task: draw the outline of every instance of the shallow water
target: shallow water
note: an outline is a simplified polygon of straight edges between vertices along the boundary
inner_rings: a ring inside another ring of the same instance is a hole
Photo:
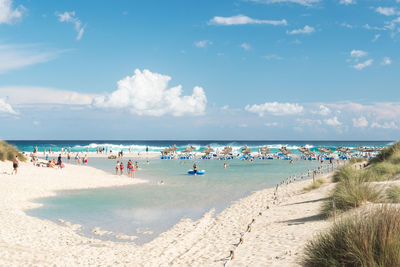
[[[298,161],[294,164],[281,160],[256,160],[252,162],[237,160],[226,161],[228,168],[223,168],[224,161],[214,160],[203,160],[197,161],[199,168],[207,171],[206,175],[202,176],[187,175],[187,170],[192,168],[193,161],[165,160],[153,159],[148,166],[144,160],[139,161],[140,170],[136,172],[137,177],[149,180],[148,184],[112,188],[66,191],[61,192],[55,197],[40,199],[36,201],[45,204],[40,208],[28,211],[28,215],[51,220],[56,222],[60,219],[83,225],[83,233],[90,236],[92,228],[97,227],[116,233],[138,236],[135,242],[140,244],[151,240],[161,233],[167,230],[183,218],[199,219],[206,212],[213,208],[218,212],[229,206],[232,202],[254,191],[273,186],[291,175],[304,173],[318,164],[314,161]],[[115,161],[102,158],[94,158],[89,161],[89,165],[108,171],[113,171]],[[103,239],[114,239],[109,236],[102,236]],[[143,234],[142,231],[153,232]]]

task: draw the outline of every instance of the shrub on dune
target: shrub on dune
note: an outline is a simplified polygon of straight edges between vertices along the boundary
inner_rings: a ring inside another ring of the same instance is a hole
[[[363,203],[374,202],[380,202],[382,198],[381,192],[376,188],[366,183],[362,176],[358,175],[353,175],[350,179],[344,180],[337,184],[329,200],[325,201],[322,207],[322,214],[326,217],[332,216],[334,211],[333,202],[334,200],[335,204],[336,212],[339,213],[358,207]]]
[[[305,256],[303,259],[303,266],[396,266],[400,266],[400,209],[388,206],[384,206],[371,210],[366,213],[359,213],[354,216],[350,216],[333,225],[333,226],[327,233],[323,233],[314,240],[308,243],[305,249]]]
[[[304,188],[303,190],[304,192],[308,192],[319,188],[326,182],[324,179],[318,179],[310,185]]]
[[[11,145],[4,141],[0,141],[0,161],[10,160],[10,161],[14,159],[17,154],[20,161],[26,161],[26,157],[22,154],[21,154],[17,148]]]
[[[394,203],[400,203],[400,186],[395,185],[391,185],[386,191],[387,197],[389,202]]]

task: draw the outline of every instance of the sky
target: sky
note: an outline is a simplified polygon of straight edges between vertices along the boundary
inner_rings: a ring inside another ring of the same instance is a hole
[[[397,140],[400,133],[400,0],[207,0],[133,1],[127,0],[103,1],[0,0],[0,139],[112,139],[149,140],[153,139],[276,140]]]

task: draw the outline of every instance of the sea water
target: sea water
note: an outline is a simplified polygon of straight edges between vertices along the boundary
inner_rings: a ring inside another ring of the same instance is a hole
[[[144,159],[138,160],[139,170],[135,172],[136,177],[148,180],[148,184],[141,184],[130,186],[97,189],[64,191],[58,193],[56,197],[35,200],[44,205],[37,209],[27,211],[28,215],[50,220],[59,223],[59,219],[82,225],[82,235],[93,236],[92,230],[96,227],[115,233],[119,233],[138,237],[134,242],[140,244],[150,241],[163,232],[169,229],[183,218],[198,219],[211,209],[215,209],[216,213],[220,212],[235,201],[255,191],[274,186],[292,175],[296,175],[298,179],[310,169],[314,169],[319,163],[315,161],[298,160],[293,164],[285,160],[256,160],[252,162],[235,159],[227,161],[213,160],[172,160],[150,159],[149,164]],[[105,158],[89,158],[89,165],[110,172],[114,172],[116,160],[109,160]],[[206,169],[206,175],[200,176],[187,175],[187,171],[191,168],[196,161],[199,170]],[[105,235],[97,238],[116,240],[114,235]],[[371,144],[351,142],[348,146],[362,146]],[[376,142],[371,145],[381,146],[389,143]],[[333,148],[341,144],[324,144]],[[311,147],[318,147],[315,143],[308,142]],[[302,144],[290,144],[297,147]],[[124,158],[125,166],[128,158]],[[227,168],[222,167],[227,163]]]

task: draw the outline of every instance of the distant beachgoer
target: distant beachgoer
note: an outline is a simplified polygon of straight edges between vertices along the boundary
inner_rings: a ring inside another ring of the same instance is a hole
[[[124,174],[123,173],[124,166],[122,161],[121,160],[120,167],[120,175]]]
[[[119,161],[117,161],[115,169],[116,173],[117,176],[118,174],[119,168],[120,166]]]
[[[112,154],[112,146],[110,149],[110,154]]]
[[[131,176],[131,172],[133,167],[133,164],[131,160],[130,159],[127,163],[127,172],[128,176],[132,177]]]
[[[147,160],[146,163],[148,166],[150,164],[149,160]]]
[[[226,169],[227,168],[227,164],[225,162],[224,164],[224,168]]]
[[[16,172],[15,173],[16,176],[18,170],[19,164],[18,155],[16,155],[13,161],[13,169],[12,173]]]
[[[148,146],[147,145],[146,148],[146,154],[149,150]]]
[[[194,175],[197,175],[197,164],[195,163],[194,162],[193,167]]]
[[[88,160],[88,156],[86,153],[84,159],[83,163],[86,164],[87,164]]]
[[[139,167],[138,162],[136,160],[135,165],[135,167],[138,171]]]
[[[57,160],[57,164],[60,169],[62,165],[62,157],[60,153]]]
[[[70,163],[70,161],[71,157],[69,152],[68,151],[67,158],[68,163]]]

